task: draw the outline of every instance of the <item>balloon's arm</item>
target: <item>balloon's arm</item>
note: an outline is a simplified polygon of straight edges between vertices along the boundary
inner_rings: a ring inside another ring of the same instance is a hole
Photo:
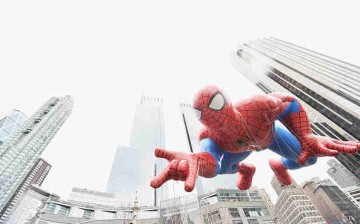
[[[215,141],[210,138],[205,138],[200,141],[200,146],[203,152],[204,153],[209,154],[213,158],[212,159],[204,161],[205,160],[199,160],[199,175],[205,177],[213,177],[220,173],[221,167],[221,158],[224,153],[223,149],[216,144]],[[208,169],[211,167],[216,167],[216,169]],[[200,155],[203,153],[199,153]]]
[[[304,137],[310,134],[312,134],[312,130],[310,124],[307,114],[300,102],[293,96],[288,94],[276,93],[269,94],[281,100],[281,105],[279,113],[278,118],[300,141]]]

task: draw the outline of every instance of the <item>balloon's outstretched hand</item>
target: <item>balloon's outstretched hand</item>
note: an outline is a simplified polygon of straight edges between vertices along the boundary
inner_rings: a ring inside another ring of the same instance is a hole
[[[319,136],[311,134],[301,137],[302,151],[298,158],[298,164],[305,164],[309,158],[313,157],[330,156],[337,156],[341,153],[354,153],[360,150],[360,143],[353,141],[341,141],[327,137]]]

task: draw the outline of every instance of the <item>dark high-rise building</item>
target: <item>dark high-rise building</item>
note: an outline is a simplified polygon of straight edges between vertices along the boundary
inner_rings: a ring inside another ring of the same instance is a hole
[[[314,178],[306,183],[302,187],[305,193],[316,207],[327,223],[354,223],[352,224],[360,223],[360,211],[340,189],[340,188],[333,183],[329,180],[321,180],[318,178]]]
[[[360,140],[360,67],[348,63],[275,38],[267,38],[259,40],[253,41],[244,44],[234,55],[232,62],[235,68],[258,86],[264,93],[269,93],[274,91],[289,92],[298,97],[308,112],[312,128],[315,134],[329,136],[336,139],[343,140]],[[342,154],[336,158],[360,180],[360,151],[352,155],[348,154]]]
[[[15,205],[25,191],[32,185],[36,185],[40,186],[49,172],[51,165],[44,160],[42,159],[38,159],[36,163],[34,165],[16,190],[15,192],[9,200],[0,213],[0,223],[8,223],[8,220],[11,218],[12,214],[12,210]]]

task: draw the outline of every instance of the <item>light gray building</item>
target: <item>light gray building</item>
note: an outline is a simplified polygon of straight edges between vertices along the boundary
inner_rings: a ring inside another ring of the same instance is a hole
[[[255,187],[253,187],[245,191],[240,191],[237,189],[217,189],[216,191],[203,195],[199,196],[200,209],[199,213],[200,217],[200,223],[207,224],[218,224],[222,223],[243,224],[275,224],[275,218],[272,214],[271,210],[268,206],[268,202],[265,201],[263,197],[264,191],[261,191]]]
[[[74,188],[69,199],[71,200],[64,200],[58,197],[47,197],[43,202],[42,206],[37,206],[37,210],[36,215],[33,215],[31,224],[73,224],[88,223],[111,224],[160,224],[160,212],[157,207],[140,206],[137,197],[128,206],[123,206],[121,201],[115,198],[115,196],[108,193],[78,188]]]
[[[290,185],[286,186],[279,182],[274,175],[272,179],[271,184],[278,196],[277,202],[275,204],[275,212],[277,216],[277,223],[280,224],[324,224],[326,223],[314,205],[305,194],[295,181]]]
[[[141,103],[137,106],[133,123],[129,147],[123,146],[119,146],[115,155],[109,180],[107,186],[107,192],[113,194],[118,195],[124,199],[138,192],[139,198],[142,204],[151,205],[159,205],[159,202],[168,198],[168,191],[169,183],[164,184],[162,187],[155,190],[150,187],[150,182],[155,175],[166,167],[168,162],[163,159],[159,159],[154,156],[154,151],[156,147],[160,147],[165,148],[165,137],[163,107],[163,100],[159,98],[155,98],[146,96],[142,96]]]
[[[14,224],[30,224],[34,222],[44,207],[45,203],[53,197],[58,198],[60,197],[56,195],[43,190],[39,186],[35,185],[31,185],[24,193],[21,198],[13,209],[11,217],[5,223]]]
[[[61,97],[62,98],[53,97],[45,103],[24,123],[23,127],[16,131],[6,139],[6,140],[0,147],[0,212],[4,209],[6,205],[16,192],[24,179],[39,158],[41,154],[46,147],[66,120],[70,114],[73,106],[73,100],[71,96]]]
[[[0,145],[2,145],[5,140],[12,134],[16,131],[22,128],[24,123],[27,119],[26,115],[21,112],[17,110],[13,110],[5,112],[4,112],[0,114]]]
[[[200,222],[199,217],[200,219],[199,212],[199,206],[198,199],[196,193],[191,195],[187,195],[166,200],[160,202],[160,213],[162,222],[168,224],[197,224]]]
[[[330,159],[327,163],[330,167],[327,171],[327,172],[332,179],[342,188],[353,187],[358,187],[360,191],[360,180],[349,171],[346,167],[339,163],[334,159]]]
[[[351,201],[356,205],[359,210],[360,208],[360,190],[358,186],[351,186],[349,187],[343,188],[342,190]]]
[[[344,166],[333,159],[332,159],[327,162],[330,167],[327,172],[330,176],[336,183],[336,184],[340,186],[341,189],[356,206],[360,209],[360,180],[355,176],[345,167]]]
[[[68,199],[69,202],[80,203],[97,206],[99,205],[103,206],[120,207],[131,207],[134,201],[135,195],[134,196],[134,197],[128,196],[127,200],[123,200],[119,198],[118,198],[113,194],[91,190],[84,188],[75,188],[77,187],[73,188]]]
[[[144,188],[145,183],[145,179],[148,178],[149,172],[143,171],[141,161],[142,161],[140,153],[142,153],[138,149],[122,146],[118,146],[114,157],[110,177],[107,186],[107,192],[125,201],[135,197],[136,192],[139,191],[140,196],[140,200],[152,200],[152,205],[154,198],[153,191],[150,191],[150,189],[144,189],[144,191],[140,190]],[[148,169],[152,169],[153,165],[149,165]],[[144,193],[147,197],[143,198]],[[153,158],[153,156],[149,158]]]
[[[305,183],[302,187],[305,193],[316,207],[320,213],[328,223],[351,223],[355,224],[360,223],[360,211],[340,189],[340,188],[333,183],[329,180],[321,180],[318,178],[314,178],[309,181]]]
[[[11,224],[16,222],[13,220],[14,212],[14,208],[18,206],[22,199],[23,195],[31,185],[36,185],[41,186],[45,178],[48,174],[50,169],[51,169],[51,165],[44,160],[42,159],[38,159],[37,161],[26,176],[10,199],[8,201],[1,212],[0,213],[0,223],[7,223]]]
[[[243,44],[237,52],[233,54],[232,62],[235,68],[267,94],[274,91],[291,93],[299,98],[307,111],[310,119],[313,132],[319,135],[328,136],[341,140],[360,140],[360,67],[348,63],[276,38],[264,38]],[[336,158],[360,180],[360,152],[353,154],[341,154]]]

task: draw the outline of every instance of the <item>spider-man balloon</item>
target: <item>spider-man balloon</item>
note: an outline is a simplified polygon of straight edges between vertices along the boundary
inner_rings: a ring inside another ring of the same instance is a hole
[[[319,156],[336,156],[340,153],[354,153],[360,149],[360,143],[349,141],[341,141],[312,134],[309,120],[305,111],[300,103],[294,96],[278,93],[273,93],[266,95],[258,95],[240,101],[233,105],[223,91],[214,86],[208,86],[198,92],[195,96],[193,106],[197,117],[204,126],[200,133],[199,138],[202,152],[194,154],[168,151],[160,148],[155,149],[155,155],[160,158],[166,158],[171,164],[151,181],[151,186],[157,188],[170,179],[185,181],[185,191],[191,192],[194,188],[197,175],[210,178],[220,174],[230,174],[239,172],[239,178],[236,185],[241,191],[250,188],[255,170],[255,166],[247,163],[241,162],[255,150],[269,149],[282,156],[280,160],[271,159],[269,163],[278,180],[286,185],[292,184],[287,169],[296,169],[314,164]]]

